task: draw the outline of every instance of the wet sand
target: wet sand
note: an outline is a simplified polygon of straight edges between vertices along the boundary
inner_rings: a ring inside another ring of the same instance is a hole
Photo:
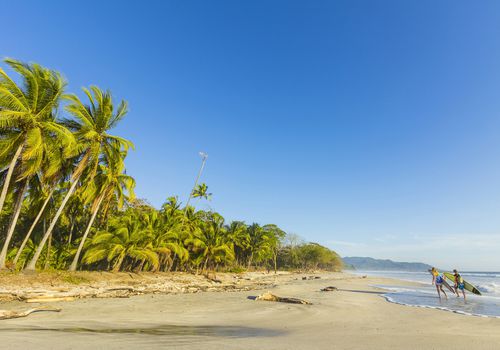
[[[250,300],[264,291],[208,292],[189,294],[156,294],[133,296],[129,298],[91,299],[81,299],[71,302],[53,303],[49,305],[62,308],[60,313],[39,313],[23,318],[0,321],[0,342],[2,349],[226,349],[471,349],[500,349],[500,319],[474,317],[438,310],[416,308],[389,303],[381,296],[382,290],[370,286],[381,284],[395,284],[391,280],[376,278],[352,278],[345,274],[324,274],[320,280],[278,280],[278,285],[268,291],[281,296],[296,297],[310,301],[314,305],[299,305]],[[1,309],[26,309],[31,305],[19,302],[2,303]],[[332,285],[340,289],[333,292],[319,292],[320,289]]]

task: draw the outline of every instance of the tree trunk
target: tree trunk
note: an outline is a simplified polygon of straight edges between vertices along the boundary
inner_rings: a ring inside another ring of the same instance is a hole
[[[76,271],[77,266],[80,255],[83,248],[83,246],[88,235],[99,210],[99,208],[101,204],[104,197],[105,196],[101,196],[98,201],[97,205],[92,215],[88,225],[79,245],[77,252],[69,269],[69,271]]]
[[[253,258],[253,252],[251,252],[248,263],[247,269],[249,270],[251,266]]]
[[[52,189],[48,196],[44,202],[37,216],[32,224],[21,245],[14,259],[13,264],[16,265],[32,233],[43,213],[46,207],[50,200],[55,189],[56,188]]]
[[[28,181],[29,180],[25,179],[21,189],[18,194],[18,198],[17,198],[9,227],[5,241],[1,252],[0,253],[0,269],[5,269],[6,265],[6,258],[8,250],[9,245],[12,237],[21,211],[23,199],[24,199],[24,195],[28,186]]]
[[[273,256],[274,254],[273,258],[274,262],[273,260],[274,264],[274,272],[276,275],[277,271],[277,260],[278,252],[279,251],[275,250]]]
[[[119,259],[113,268],[112,272],[119,272],[121,268],[123,261],[126,255],[126,253],[122,253],[122,254],[119,258]]]
[[[176,261],[176,255],[174,252],[174,257],[172,259],[170,264],[168,265],[167,272],[171,272],[172,268],[173,268]]]
[[[205,271],[206,272],[208,264],[209,258],[209,256],[207,256],[203,265],[202,271],[202,275]]]
[[[10,183],[11,178],[16,164],[18,159],[19,158],[22,151],[23,145],[24,147],[24,141],[18,148],[9,166],[8,170],[2,190],[1,194],[0,195],[0,213],[2,213],[3,208],[6,197]]]
[[[49,237],[48,241],[47,250],[46,258],[44,266],[44,270],[47,270],[50,265],[50,255],[52,243],[52,233]],[[44,227],[45,225],[45,220],[44,222]]]
[[[72,236],[75,224],[75,220],[73,219],[71,220],[71,224],[68,240],[67,245],[70,246],[72,241]]]
[[[75,190],[80,176],[77,176],[74,180],[68,192],[64,198],[52,221],[51,222],[47,231],[44,235],[33,257],[29,263],[25,270],[30,271],[34,271],[38,260],[42,252],[44,246],[48,238],[52,232],[67,202]]]
[[[137,272],[142,272],[143,266],[144,268],[145,260],[142,260],[140,264],[137,269]]]

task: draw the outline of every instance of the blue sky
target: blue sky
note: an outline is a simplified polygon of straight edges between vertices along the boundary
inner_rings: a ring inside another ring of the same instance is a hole
[[[198,150],[210,154],[202,180],[214,194],[211,203],[195,203],[201,208],[213,208],[229,219],[242,219],[248,222],[274,223],[309,240],[324,244],[343,254],[428,262],[446,268],[500,270],[500,4],[497,0],[474,3],[467,1],[227,1],[70,2],[58,1],[28,1],[3,3],[0,19],[3,34],[0,39],[0,55],[41,63],[64,73],[73,92],[91,84],[111,89],[116,98],[128,100],[131,112],[115,132],[133,140],[137,148],[128,158],[127,171],[137,179],[137,194],[158,207],[171,194],[185,201],[200,163]]]

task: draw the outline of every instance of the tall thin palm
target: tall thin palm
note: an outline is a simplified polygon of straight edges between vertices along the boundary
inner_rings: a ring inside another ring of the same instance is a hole
[[[89,100],[89,104],[85,105],[77,96],[72,94],[65,97],[70,103],[65,108],[75,119],[66,119],[65,123],[74,133],[77,138],[80,155],[77,165],[71,176],[71,186],[68,191],[42,239],[32,259],[25,269],[30,270],[35,270],[36,264],[47,240],[52,232],[68,200],[75,190],[84,171],[90,180],[94,177],[97,172],[101,157],[113,158],[115,154],[129,149],[134,144],[123,138],[108,134],[109,130],[115,127],[127,113],[127,104],[122,100],[115,112],[110,91],[104,92],[97,87],[93,86],[89,89],[83,89]]]
[[[108,160],[108,165],[99,165],[100,170],[89,188],[88,198],[93,198],[92,209],[92,215],[85,232],[80,242],[77,252],[69,269],[71,272],[76,270],[80,255],[88,235],[100,208],[104,204],[106,212],[111,202],[116,203],[118,209],[122,208],[125,200],[133,200],[135,196],[134,194],[135,180],[130,176],[124,173],[124,159],[127,152],[123,152],[115,155],[119,158]]]
[[[38,209],[38,212],[23,240],[14,259],[13,264],[16,265],[21,255],[24,248],[28,242],[35,228],[42,217],[58,186],[60,187],[62,181],[70,175],[69,170],[72,165],[71,161],[65,157],[65,151],[60,147],[56,139],[47,139],[44,144],[45,150],[45,154],[40,171],[35,175],[31,177],[30,184],[30,207]],[[39,199],[43,199],[42,203]]]

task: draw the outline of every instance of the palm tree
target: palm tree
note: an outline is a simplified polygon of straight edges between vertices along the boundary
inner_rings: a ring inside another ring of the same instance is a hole
[[[229,238],[233,243],[235,255],[236,263],[239,264],[245,258],[245,254],[248,250],[249,244],[249,239],[250,241],[249,235],[247,231],[247,226],[244,222],[240,221],[232,221],[226,228],[227,234]]]
[[[21,75],[24,86],[20,87],[0,68],[0,128],[3,132],[0,141],[1,150],[0,154],[1,164],[11,157],[5,181],[0,196],[0,212],[2,211],[5,199],[14,170],[19,160],[21,160],[21,166],[19,178],[26,184],[23,191],[19,191],[16,203],[21,203],[29,180],[34,175],[40,170],[45,159],[50,159],[52,150],[46,145],[53,145],[57,140],[57,147],[66,149],[66,156],[70,154],[74,140],[72,134],[63,126],[57,123],[55,114],[66,83],[59,73],[42,67],[36,64],[27,64],[7,58],[5,62],[13,69]],[[9,244],[19,216],[20,206],[16,206],[13,215],[0,256],[0,268],[4,268]]]
[[[249,236],[248,249],[249,247],[250,254],[247,268],[250,268],[254,260],[260,261],[263,258],[267,256],[271,253],[272,242],[269,238],[269,234],[263,227],[256,223],[249,226],[247,231]]]
[[[205,198],[206,200],[210,200],[212,196],[212,193],[208,193],[208,186],[204,183],[197,185],[193,190],[192,194],[192,198]]]
[[[44,144],[45,154],[40,171],[30,178],[30,190],[29,197],[31,198],[30,207],[39,208],[38,213],[32,223],[14,259],[13,264],[16,265],[21,255],[24,248],[36,227],[58,186],[61,187],[61,182],[67,175],[70,165],[65,156],[65,151],[60,148],[57,141],[49,137]],[[44,197],[43,204],[39,201]]]
[[[24,177],[35,174],[38,170],[44,155],[43,146],[46,139],[55,136],[60,137],[66,147],[73,142],[72,134],[63,126],[57,123],[55,119],[55,114],[65,87],[66,83],[59,73],[36,64],[26,64],[10,58],[4,61],[15,71],[20,74],[22,81],[22,87],[18,86],[0,67],[0,129],[2,133],[0,140],[0,157],[4,162],[10,157],[7,173],[0,197],[0,213],[1,213],[14,169],[20,157],[25,163]]]
[[[118,159],[107,159],[109,165],[99,165],[100,170],[94,181],[90,182],[89,191],[90,198],[94,198],[92,206],[92,215],[85,232],[80,242],[77,252],[69,269],[71,271],[75,271],[77,266],[80,255],[88,235],[100,208],[103,203],[107,206],[114,200],[117,204],[117,208],[122,209],[125,199],[130,200],[135,197],[134,193],[135,181],[132,177],[124,173],[124,165],[123,161],[126,155],[126,151],[121,154],[114,154]]]
[[[75,132],[78,142],[78,147],[81,152],[77,165],[71,176],[71,186],[51,222],[40,243],[34,256],[25,270],[35,270],[36,264],[47,240],[54,228],[67,202],[75,190],[81,176],[85,172],[88,180],[92,180],[97,172],[101,157],[112,159],[117,152],[127,151],[134,144],[123,138],[108,134],[109,130],[115,127],[123,118],[127,112],[127,102],[121,101],[115,113],[111,93],[108,91],[104,92],[97,87],[93,86],[89,89],[83,89],[89,100],[90,105],[84,105],[76,95],[71,94],[64,97],[71,102],[65,108],[76,120],[65,119],[65,125]]]
[[[11,239],[13,235],[21,210],[22,205],[24,198],[28,185],[28,180],[22,180],[19,186],[17,193],[17,198],[14,206],[12,216],[9,225],[5,241],[2,249],[0,253],[0,269],[6,269],[6,259],[8,251],[8,247]]]
[[[19,259],[35,228],[50,200],[52,196],[52,191],[47,192],[46,189],[42,183],[40,177],[36,176],[32,178],[32,183],[30,187],[30,194],[28,195],[30,199],[29,206],[32,208],[39,208],[38,212],[23,241],[18,249],[15,257],[13,261],[13,265],[16,266]],[[40,202],[41,199],[44,202]]]
[[[110,222],[109,229],[100,231],[96,233],[84,255],[83,260],[84,263],[90,264],[105,260],[112,265],[113,272],[117,272],[121,270],[126,258],[130,260],[128,265],[129,269],[137,263],[141,265],[146,261],[152,269],[157,269],[159,265],[159,260],[158,255],[153,249],[152,240],[153,236],[149,226],[144,223],[145,218],[139,215],[147,216],[147,213],[138,214],[133,212],[129,212],[120,217],[114,219]]]
[[[231,242],[229,242],[224,225],[224,218],[220,215],[216,213],[207,213],[207,221],[202,221],[201,229],[192,238],[187,239],[187,243],[191,243],[199,254],[200,260],[199,260],[202,265],[202,271],[206,271],[210,263],[215,264],[234,260],[234,253]]]
[[[177,197],[169,197],[163,205],[159,217],[161,219],[156,221],[156,225],[152,227],[154,234],[153,246],[155,250],[162,258],[160,268],[170,271],[178,261],[179,265],[185,263],[189,260],[189,250],[185,247],[184,242],[189,237],[189,232],[186,228],[185,223],[186,222],[184,214],[180,209],[180,204]]]

